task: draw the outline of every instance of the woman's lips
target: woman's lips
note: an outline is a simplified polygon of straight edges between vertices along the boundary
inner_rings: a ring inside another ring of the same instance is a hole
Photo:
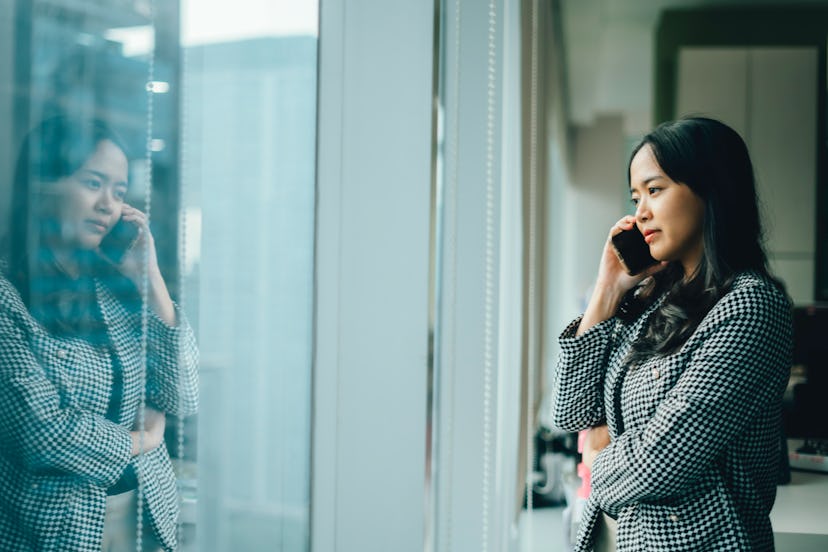
[[[97,232],[103,234],[107,232],[107,226],[103,223],[93,220],[86,220],[87,224],[91,227]]]
[[[644,233],[644,239],[647,244],[650,244],[654,238],[656,233],[660,231],[657,230],[646,230]]]

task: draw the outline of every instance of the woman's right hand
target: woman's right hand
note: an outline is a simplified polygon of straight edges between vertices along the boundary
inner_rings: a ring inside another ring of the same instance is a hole
[[[658,263],[635,275],[629,275],[612,242],[612,238],[623,231],[631,230],[635,225],[636,219],[632,216],[626,216],[621,219],[610,229],[604,248],[599,268],[596,284],[596,290],[600,289],[618,296],[618,301],[631,289],[643,280],[665,267],[667,263]]]
[[[586,467],[592,470],[592,466],[595,458],[605,447],[609,445],[611,441],[607,425],[603,424],[587,429],[583,443],[582,461]]]
[[[164,413],[146,406],[144,413],[144,429],[143,433],[140,429],[129,432],[132,439],[132,457],[136,456],[141,453],[148,452],[155,449],[163,442],[166,422]],[[140,425],[140,420],[136,420],[136,425]]]
[[[599,267],[598,276],[590,301],[579,326],[576,335],[580,335],[593,326],[613,316],[625,294],[643,280],[668,266],[666,262],[659,263],[634,276],[628,274],[612,243],[612,237],[623,231],[632,229],[635,224],[635,216],[626,216],[621,219],[611,228],[605,243]]]

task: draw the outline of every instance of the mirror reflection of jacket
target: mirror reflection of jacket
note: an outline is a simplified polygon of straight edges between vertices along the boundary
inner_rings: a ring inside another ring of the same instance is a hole
[[[95,280],[95,291],[108,336],[109,347],[104,348],[77,337],[55,337],[31,316],[16,289],[5,277],[0,276],[0,463],[0,550],[35,551],[100,551],[107,492],[129,469],[134,471],[142,488],[145,513],[165,549],[175,549],[178,498],[175,477],[165,444],[132,459],[130,436],[142,401],[159,410],[179,416],[193,415],[197,407],[197,369],[198,355],[194,335],[184,315],[176,308],[178,327],[170,327],[150,312],[148,316],[145,365],[140,314],[127,309],[103,282]],[[113,420],[108,418],[116,361],[120,369],[120,402]]]

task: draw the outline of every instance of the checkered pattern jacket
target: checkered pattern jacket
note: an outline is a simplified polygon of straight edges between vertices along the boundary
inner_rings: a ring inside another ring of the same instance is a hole
[[[624,361],[632,345],[646,329],[646,321],[664,300],[663,296],[633,323],[623,323],[614,317],[575,337],[580,319],[574,321],[560,336],[561,351],[553,383],[553,423],[566,431],[577,431],[606,422],[612,442],[596,456],[592,470],[592,489],[581,519],[576,551],[591,550],[596,519],[602,510],[618,517],[618,552],[773,550],[773,535],[769,515],[775,496],[781,437],[781,400],[789,374],[792,350],[791,305],[782,292],[756,273],[739,274],[730,291],[716,303],[678,352],[627,367]]]
[[[17,552],[72,551],[100,552],[108,486],[114,485],[131,461],[143,489],[145,513],[165,550],[175,550],[178,501],[175,477],[165,445],[131,459],[130,435],[144,390],[147,403],[165,412],[184,416],[195,412],[197,403],[197,351],[193,334],[182,313],[177,312],[179,326],[173,329],[151,314],[148,325],[146,387],[142,390],[141,316],[128,311],[102,282],[96,281],[96,294],[113,349],[122,366],[124,391],[117,423],[106,418],[113,381],[111,354],[78,338],[58,338],[48,333],[28,312],[15,287],[0,275],[0,550]]]

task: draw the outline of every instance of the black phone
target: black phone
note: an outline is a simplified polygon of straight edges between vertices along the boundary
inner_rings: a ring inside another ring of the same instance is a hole
[[[134,223],[125,221],[121,218],[103,238],[99,246],[100,252],[114,264],[120,264],[126,251],[135,243],[139,232],[138,227]]]
[[[650,255],[649,247],[640,231],[635,224],[632,229],[623,231],[612,237],[612,243],[619,257],[625,266],[629,275],[634,275],[659,262]]]

